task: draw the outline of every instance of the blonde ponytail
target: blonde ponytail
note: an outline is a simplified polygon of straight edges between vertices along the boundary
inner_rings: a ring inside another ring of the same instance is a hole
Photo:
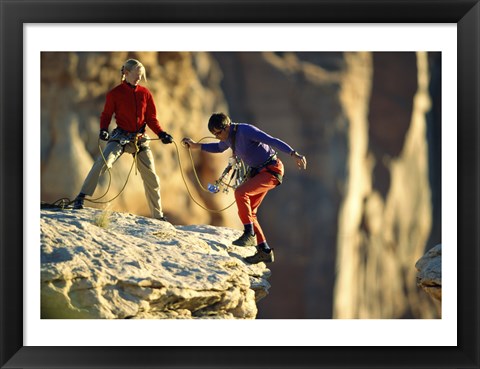
[[[128,59],[124,64],[121,69],[121,81],[122,83],[125,79],[125,71],[131,71],[138,68],[141,68],[142,76],[145,80],[146,81],[147,81],[146,72],[145,68],[141,62],[135,59]]]

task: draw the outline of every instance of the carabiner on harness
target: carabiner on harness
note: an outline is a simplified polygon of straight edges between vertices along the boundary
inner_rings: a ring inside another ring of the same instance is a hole
[[[217,181],[216,180],[214,185],[209,183],[207,189],[212,193],[217,193],[221,191],[227,194],[230,188],[236,189],[242,184],[244,183],[247,178],[248,169],[244,163],[240,158],[236,156],[231,156],[229,160],[228,164]],[[224,182],[228,175],[230,172],[230,177],[228,182]]]

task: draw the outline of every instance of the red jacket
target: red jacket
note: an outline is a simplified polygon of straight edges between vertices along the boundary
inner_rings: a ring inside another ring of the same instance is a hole
[[[108,129],[112,116],[114,113],[117,126],[129,132],[136,132],[146,123],[149,128],[157,135],[163,131],[156,117],[156,107],[152,95],[148,89],[139,85],[133,87],[124,81],[107,93],[106,98],[105,106],[100,118],[100,129]]]

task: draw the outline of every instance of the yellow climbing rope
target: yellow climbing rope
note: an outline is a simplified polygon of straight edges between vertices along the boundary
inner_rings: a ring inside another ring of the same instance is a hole
[[[134,166],[137,167],[137,153],[140,151],[137,144],[137,139],[135,139],[135,143],[136,151],[134,155],[134,158],[125,182],[118,194],[109,200],[103,201],[97,201],[106,196],[109,191],[111,184],[111,167],[109,167],[100,145],[100,141],[98,144],[99,150],[102,157],[107,168],[109,175],[109,182],[106,190],[104,194],[98,198],[94,199],[85,198],[85,200],[94,203],[103,204],[107,204],[119,197],[126,187],[130,176]],[[135,174],[137,174],[137,168],[136,169]]]
[[[229,205],[222,209],[218,210],[210,209],[204,206],[197,201],[193,196],[189,188],[185,178],[177,143],[174,140],[173,142],[175,146],[179,163],[181,175],[185,186],[189,195],[193,202],[203,209],[210,212],[215,213],[220,213],[226,210],[235,204],[235,200]],[[189,154],[191,160],[193,171],[198,183],[203,190],[209,193],[208,189],[205,189],[202,184],[195,169],[195,165],[194,164],[193,159],[190,148],[188,148]],[[198,141],[200,142],[205,139],[210,137],[205,137]]]
[[[137,175],[137,155],[139,151],[138,140],[136,137],[134,142],[136,151],[133,155],[134,157],[128,174],[123,186],[118,194],[109,200],[99,201],[101,199],[106,196],[110,189],[111,183],[111,168],[108,166],[106,158],[105,158],[99,142],[99,150],[109,173],[109,182],[105,193],[101,196],[95,199],[85,198],[85,200],[93,203],[104,204],[109,203],[119,197],[126,187],[126,186],[134,166],[136,168],[135,173]],[[178,146],[178,144],[173,140],[179,164],[181,176],[187,191],[192,201],[204,210],[214,213],[220,213],[226,210],[235,204],[235,200],[229,205],[219,210],[207,208],[195,199],[188,185],[186,180]],[[197,182],[201,189],[206,192],[211,193],[210,191],[203,186],[196,171],[192,154],[190,148],[188,148],[190,160],[191,160],[193,172]],[[214,139],[214,137],[204,137],[198,141],[200,142],[206,139]],[[156,139],[148,138],[149,141],[159,140],[161,139]]]

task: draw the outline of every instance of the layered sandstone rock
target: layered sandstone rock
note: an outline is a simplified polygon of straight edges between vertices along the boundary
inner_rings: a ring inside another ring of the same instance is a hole
[[[209,226],[174,226],[168,223],[127,213],[108,212],[90,208],[71,212],[41,210],[41,302],[42,318],[60,319],[191,319],[198,318],[253,319],[257,314],[257,302],[268,294],[270,272],[264,264],[250,265],[243,262],[243,257],[255,253],[255,248],[230,247],[231,240],[239,236],[240,232],[229,228]]]
[[[442,301],[442,245],[440,244],[429,250],[416,262],[415,266],[418,272],[417,277],[417,285],[421,287],[424,291],[434,299],[440,302]]]
[[[337,269],[341,264],[341,271],[336,283],[335,316],[342,318],[385,318],[410,314],[429,317],[428,303],[419,295],[415,282],[415,262],[424,251],[431,230],[432,216],[431,193],[428,178],[428,147],[426,139],[426,114],[430,108],[428,63],[426,53],[386,54],[371,56],[367,63],[373,76],[365,78],[373,82],[366,92],[365,107],[358,120],[351,119],[351,145],[352,151],[348,169],[351,174],[346,183],[347,193],[340,212]]]

